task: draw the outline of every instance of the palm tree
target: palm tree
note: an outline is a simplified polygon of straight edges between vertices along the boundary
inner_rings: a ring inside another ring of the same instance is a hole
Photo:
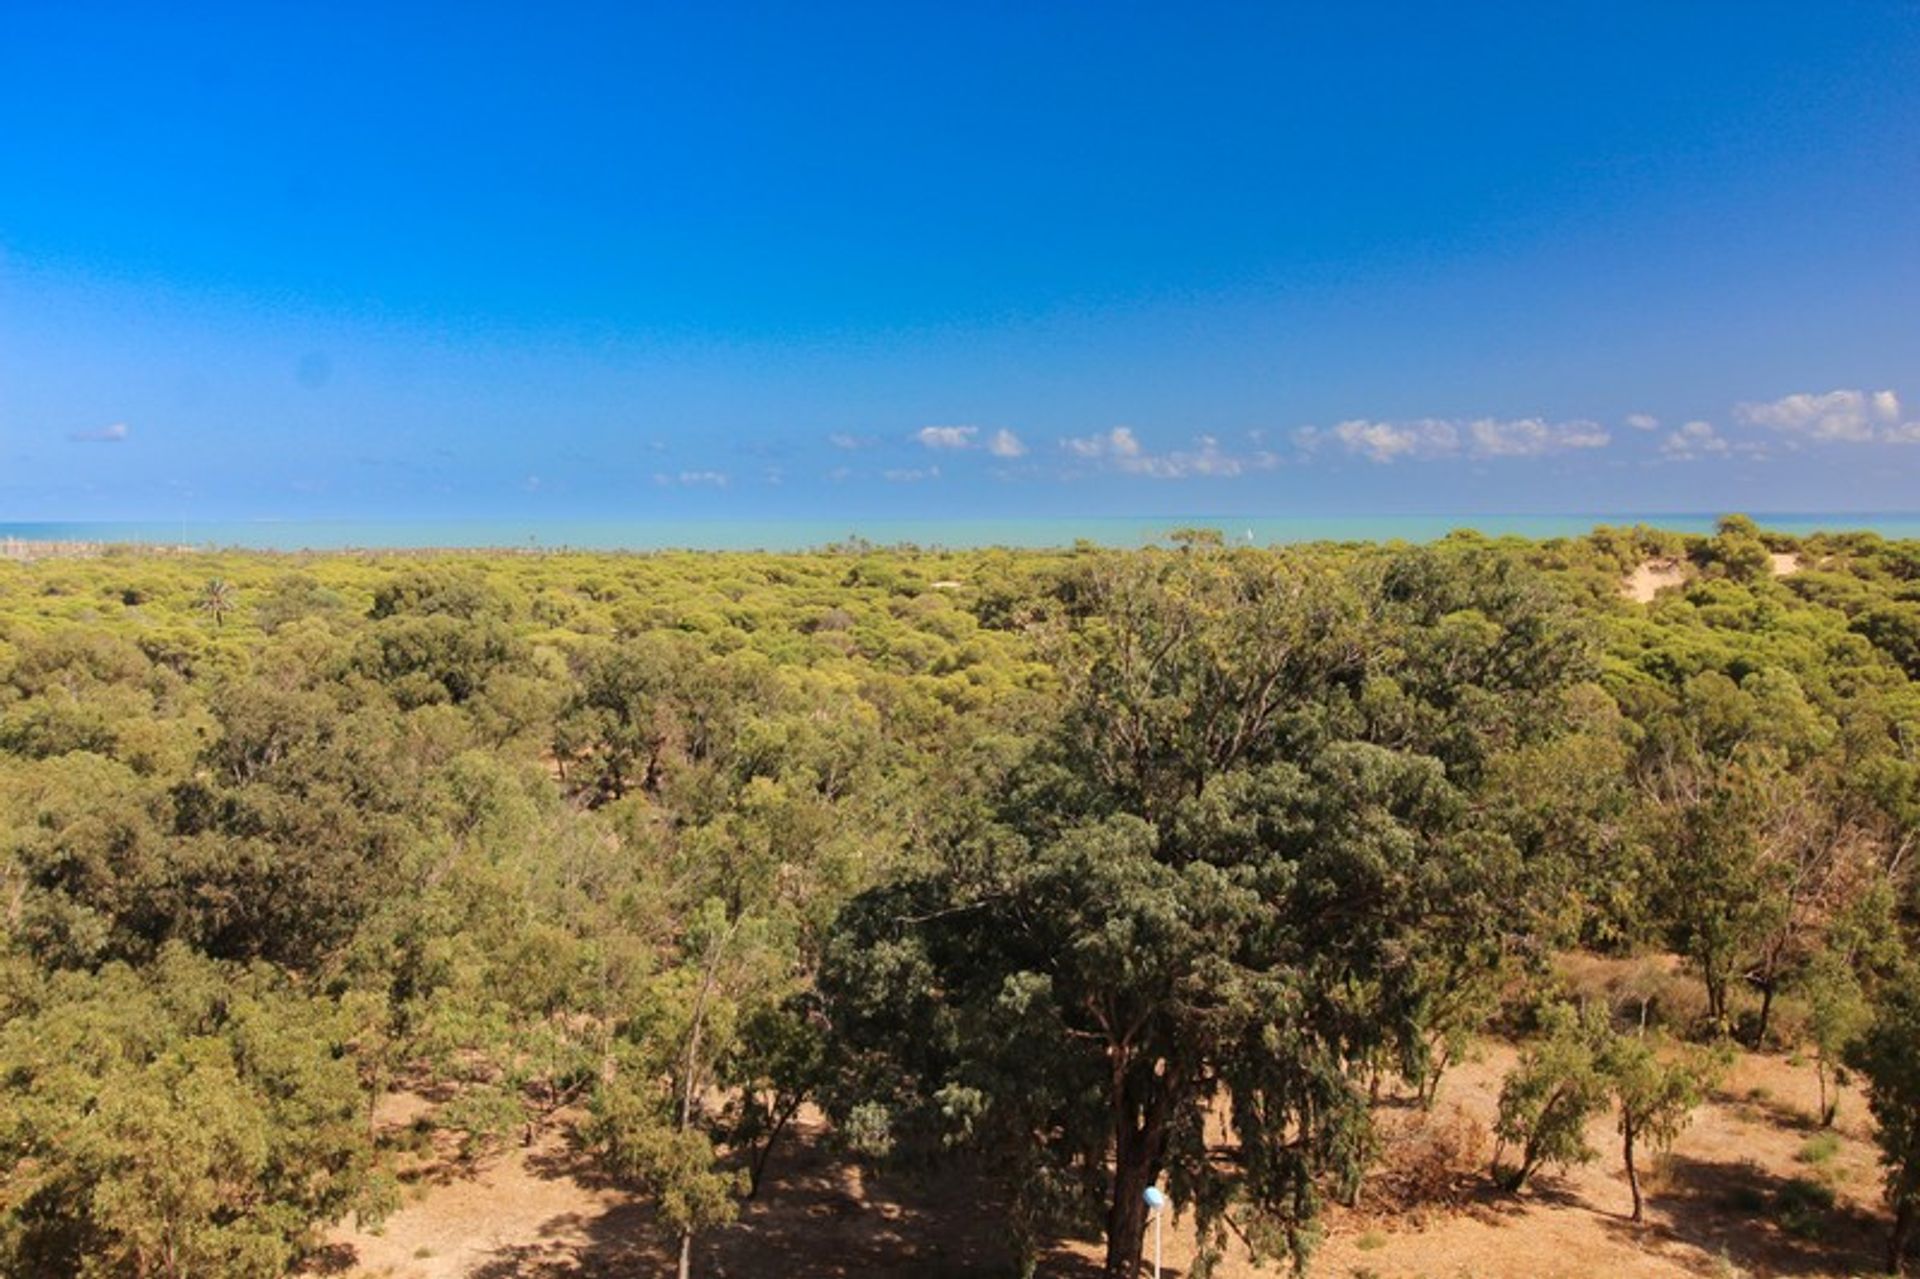
[[[195,606],[212,617],[217,628],[223,625],[224,617],[235,610],[237,603],[237,593],[234,587],[222,578],[212,578],[205,584]]]

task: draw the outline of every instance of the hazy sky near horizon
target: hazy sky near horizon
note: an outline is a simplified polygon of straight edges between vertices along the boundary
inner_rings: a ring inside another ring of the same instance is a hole
[[[1920,6],[1911,3],[1488,5],[901,4],[116,6],[14,0],[0,9],[0,519],[487,518],[1913,510],[1920,507]]]

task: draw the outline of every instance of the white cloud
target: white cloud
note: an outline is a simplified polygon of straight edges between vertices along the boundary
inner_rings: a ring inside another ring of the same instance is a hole
[[[1270,459],[1272,455],[1263,453],[1250,460],[1226,454],[1222,451],[1216,438],[1208,435],[1197,437],[1196,449],[1190,452],[1175,452],[1169,456],[1169,462],[1179,473],[1206,476],[1238,476],[1250,465],[1260,465],[1263,459]]]
[[[828,441],[834,448],[846,451],[853,451],[874,446],[878,441],[869,436],[860,436],[842,431],[829,434]]]
[[[729,483],[729,476],[724,472],[709,470],[685,470],[676,474],[656,473],[654,477],[655,484],[663,486],[696,487],[704,486],[715,487],[726,487]]]
[[[1309,449],[1316,448],[1322,438],[1329,438],[1347,451],[1365,456],[1378,463],[1388,463],[1404,457],[1445,455],[1458,450],[1459,432],[1452,423],[1436,420],[1425,420],[1401,424],[1354,419],[1339,423],[1325,433],[1309,426],[1296,434],[1296,439]]]
[[[1731,443],[1718,434],[1716,428],[1710,423],[1699,419],[1687,422],[1667,436],[1660,446],[1662,453],[1674,458],[1687,459],[1708,455],[1724,454],[1730,451]]]
[[[1214,436],[1204,434],[1195,439],[1193,448],[1160,453],[1147,452],[1129,427],[1116,427],[1106,432],[1063,440],[1062,447],[1072,455],[1122,473],[1158,479],[1231,478],[1252,470],[1269,469],[1278,464],[1278,456],[1266,450],[1243,456],[1226,452]]]
[[[126,423],[118,422],[96,429],[69,432],[68,439],[75,442],[114,443],[123,442],[129,438],[130,430]]]
[[[1661,423],[1659,418],[1645,413],[1628,414],[1624,421],[1629,428],[1641,431],[1652,431],[1658,429]]]
[[[924,446],[931,449],[964,449],[972,447],[979,428],[973,426],[925,426],[915,433],[915,438]]]
[[[1739,403],[1734,410],[1736,418],[1744,423],[1819,442],[1863,443],[1878,440],[1899,443],[1907,438],[1906,425],[1899,422],[1901,408],[1897,396],[1890,389],[1872,393],[1851,389],[1839,389],[1822,394],[1800,393],[1769,402]]]
[[[1193,477],[1229,478],[1240,475],[1251,466],[1260,467],[1273,464],[1272,454],[1262,453],[1249,461],[1223,451],[1215,437],[1202,435],[1196,441],[1196,448],[1192,450],[1178,450],[1162,455],[1143,454],[1121,459],[1118,464],[1122,470],[1155,478],[1178,479]]]
[[[1137,439],[1129,427],[1117,426],[1106,432],[1084,437],[1074,437],[1063,441],[1063,446],[1075,456],[1087,459],[1137,457],[1142,451]]]
[[[925,468],[899,468],[882,471],[882,478],[891,483],[915,483],[939,478],[941,473],[938,465]]]
[[[1017,458],[1025,455],[1028,451],[1027,447],[1017,434],[1010,430],[1003,428],[996,431],[990,439],[987,446],[988,452],[995,457],[1004,458]]]
[[[1487,418],[1466,421],[1431,419],[1390,422],[1355,419],[1342,422],[1327,430],[1309,426],[1293,433],[1296,443],[1309,452],[1329,444],[1377,463],[1390,463],[1403,459],[1439,458],[1463,455],[1478,458],[1536,457],[1559,452],[1603,448],[1612,440],[1605,428],[1587,419],[1555,423],[1536,418],[1510,420]]]
[[[1596,423],[1584,419],[1552,424],[1534,418],[1511,420],[1481,419],[1468,425],[1469,452],[1480,457],[1529,457],[1570,450],[1586,450],[1604,447],[1610,443],[1610,434]]]

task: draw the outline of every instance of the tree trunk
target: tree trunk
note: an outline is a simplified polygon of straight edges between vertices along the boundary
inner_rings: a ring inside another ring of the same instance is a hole
[[[770,1108],[775,1115],[764,1142],[752,1155],[749,1172],[749,1187],[746,1198],[750,1200],[756,1198],[760,1190],[766,1169],[776,1144],[802,1102],[802,1094],[796,1094],[784,1107],[776,1100]]]
[[[1905,1275],[1905,1261],[1912,1224],[1913,1206],[1911,1198],[1902,1198],[1896,1208],[1889,1246],[1887,1270],[1890,1275]]]
[[[1418,1101],[1423,1110],[1431,1111],[1435,1105],[1442,1075],[1451,1064],[1451,1052],[1444,1043],[1432,1053],[1426,1076],[1417,1092]]]
[[[1715,975],[1713,969],[1707,968],[1704,975],[1709,1017],[1714,1024],[1716,1034],[1724,1034],[1727,1028],[1726,1011],[1726,985],[1724,980]]]
[[[1124,1162],[1117,1157],[1113,1180],[1113,1196],[1108,1215],[1105,1273],[1115,1279],[1131,1279],[1138,1274],[1141,1263],[1147,1214],[1144,1192],[1153,1180],[1143,1146],[1138,1153]]]
[[[1770,976],[1760,983],[1762,995],[1752,1046],[1755,1051],[1763,1050],[1770,1019],[1770,1013],[1775,993],[1776,983]]]
[[[1123,1064],[1116,1068],[1113,1094],[1115,1128],[1114,1159],[1107,1227],[1106,1275],[1119,1279],[1133,1279],[1140,1270],[1147,1214],[1144,1193],[1157,1179],[1165,1153],[1167,1113],[1171,1106],[1172,1079],[1161,1078],[1143,1082],[1128,1078]],[[1150,1094],[1142,1100],[1142,1088]]]
[[[695,1102],[701,1065],[700,1057],[705,1015],[717,981],[720,957],[741,923],[736,916],[726,932],[709,943],[702,984],[691,1019],[682,1067],[679,1130],[685,1132],[692,1128],[695,1114]],[[693,1232],[689,1227],[681,1232],[678,1265],[678,1279],[690,1279]]]
[[[1632,1222],[1639,1223],[1643,1218],[1643,1205],[1642,1194],[1634,1156],[1635,1145],[1633,1128],[1629,1125],[1623,1125],[1623,1134],[1624,1160],[1632,1197]]]
[[[384,1090],[381,1072],[376,1068],[369,1082],[366,1115],[367,1138],[370,1144],[377,1140],[377,1109]]]

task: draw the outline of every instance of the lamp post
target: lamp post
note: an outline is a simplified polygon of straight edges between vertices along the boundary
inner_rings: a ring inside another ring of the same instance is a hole
[[[1162,1265],[1162,1220],[1167,1202],[1166,1196],[1155,1186],[1149,1185],[1144,1192],[1144,1197],[1154,1224],[1154,1254],[1153,1273],[1154,1279],[1159,1279]]]

